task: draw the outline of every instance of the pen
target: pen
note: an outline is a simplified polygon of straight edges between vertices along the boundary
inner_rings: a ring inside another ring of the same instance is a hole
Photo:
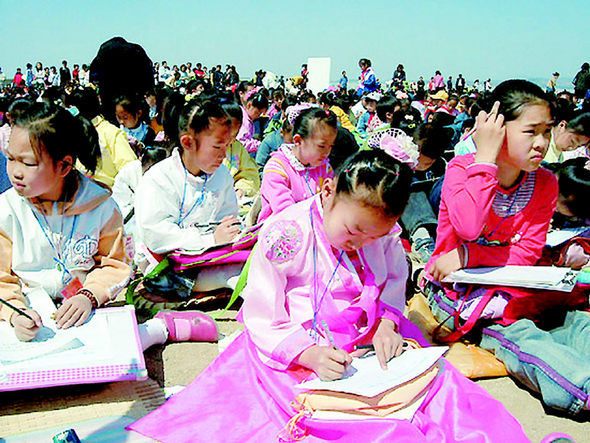
[[[338,348],[335,343],[333,337],[329,328],[325,320],[322,320],[322,324],[323,328],[326,333],[327,337],[329,340],[334,349],[338,349]]]
[[[10,308],[19,314],[24,316],[31,320],[31,321],[35,322],[35,320],[29,315],[26,312],[19,308],[0,298],[0,303],[1,303]]]
[[[366,349],[370,351],[374,351],[375,350],[374,345],[370,344],[366,344],[368,345],[357,345],[356,344],[355,349],[358,350]],[[411,346],[405,341],[404,340],[402,347],[402,348],[404,351],[411,348]]]

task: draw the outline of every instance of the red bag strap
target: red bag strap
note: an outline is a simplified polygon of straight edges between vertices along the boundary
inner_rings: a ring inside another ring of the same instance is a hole
[[[488,289],[479,301],[476,307],[467,320],[463,325],[459,325],[459,316],[461,308],[460,308],[451,314],[435,328],[432,335],[435,340],[442,343],[449,343],[458,341],[463,336],[471,330],[479,319],[485,308],[495,293],[495,289]],[[439,333],[444,323],[453,316],[454,320],[455,330],[442,338]],[[471,287],[468,292],[464,295],[464,299],[461,307],[463,306],[467,297],[474,287]]]

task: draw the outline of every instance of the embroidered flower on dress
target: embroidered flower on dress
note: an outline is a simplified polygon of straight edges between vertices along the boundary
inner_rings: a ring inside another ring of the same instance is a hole
[[[271,261],[281,263],[291,259],[302,249],[302,231],[298,224],[294,221],[288,220],[279,220],[271,224],[263,240],[267,258]]]

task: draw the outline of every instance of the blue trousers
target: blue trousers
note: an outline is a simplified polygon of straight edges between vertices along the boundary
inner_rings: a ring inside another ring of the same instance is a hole
[[[566,315],[563,325],[547,330],[540,329],[532,320],[522,319],[508,326],[496,324],[482,328],[481,347],[494,353],[497,358],[504,363],[509,373],[529,388],[541,394],[544,403],[550,407],[576,414],[587,404],[590,390],[590,313],[578,311],[570,311]],[[448,317],[454,310],[454,301],[448,298],[438,286],[427,284],[426,290],[428,301],[434,316],[440,321],[446,320],[445,326],[453,329],[453,321]]]

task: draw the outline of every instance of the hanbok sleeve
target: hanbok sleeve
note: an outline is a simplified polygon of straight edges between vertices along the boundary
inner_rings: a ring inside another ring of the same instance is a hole
[[[304,237],[301,226],[294,220],[277,220],[264,227],[260,235],[258,244],[253,253],[247,285],[244,291],[244,304],[242,310],[242,318],[247,330],[266,364],[274,368],[284,370],[306,349],[315,344],[304,327],[297,319],[298,307],[290,304],[288,282],[290,278],[300,273],[303,268],[307,241]]]
[[[405,254],[400,237],[400,232],[398,231],[387,236],[384,240],[384,263],[387,263],[387,277],[381,293],[379,311],[378,317],[391,319],[398,325],[399,315],[403,315],[406,301],[406,286],[409,273],[409,269]]]

